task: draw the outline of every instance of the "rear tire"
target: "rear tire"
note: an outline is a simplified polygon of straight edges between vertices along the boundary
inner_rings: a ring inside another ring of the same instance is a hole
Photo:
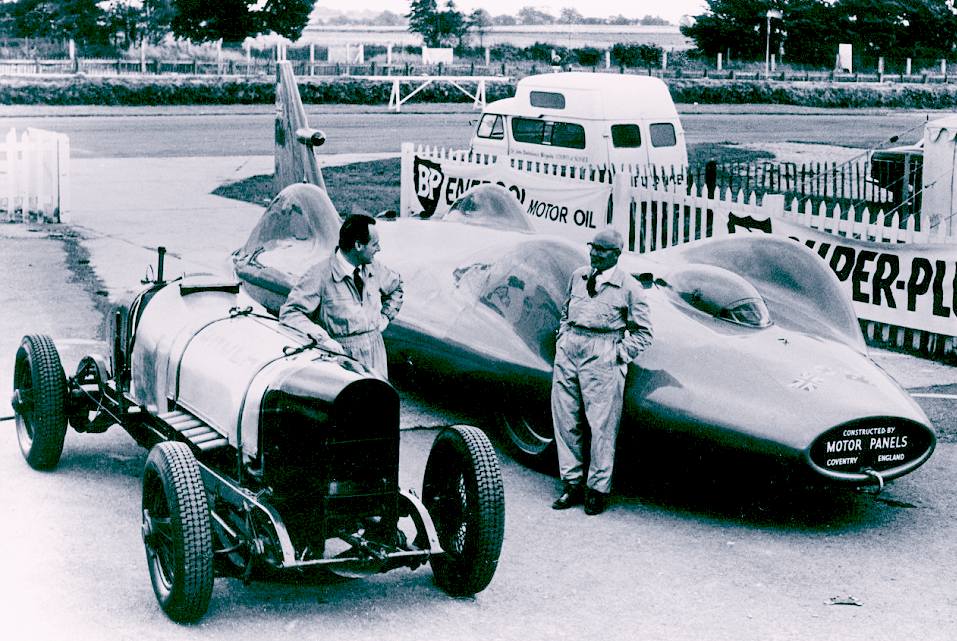
[[[557,453],[550,409],[547,404],[531,402],[527,399],[506,396],[507,399],[496,412],[497,423],[506,440],[508,453],[516,460],[533,469],[554,476],[558,473]]]
[[[208,502],[198,463],[188,445],[184,443],[162,442],[150,451],[144,471],[142,504],[143,536],[149,571],[155,595],[162,609],[172,620],[183,623],[196,621],[206,613],[211,598],[214,575],[213,560],[214,556]]]
[[[48,335],[28,335],[23,338],[15,358],[13,407],[15,411],[18,440],[23,456],[31,467],[38,470],[51,469],[57,465],[61,457],[67,425],[67,404],[68,388],[63,368],[53,340]]]
[[[504,534],[504,490],[498,461],[492,444],[481,430],[468,426],[454,426],[441,431],[432,446],[425,471],[423,487],[423,502],[433,520],[444,554],[434,556],[431,561],[436,584],[452,596],[469,596],[481,591],[489,584],[496,570]]]

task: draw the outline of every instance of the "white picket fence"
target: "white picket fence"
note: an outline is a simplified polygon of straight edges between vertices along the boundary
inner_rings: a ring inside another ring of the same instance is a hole
[[[946,234],[946,220],[922,221],[919,230],[916,217],[878,211],[874,216],[867,208],[857,211],[852,207],[842,210],[839,204],[812,206],[810,201],[801,202],[794,198],[786,207],[783,196],[765,194],[760,203],[755,193],[717,194],[712,198],[699,194],[683,194],[680,190],[638,189],[631,192],[627,245],[631,251],[650,252],[722,233],[714,227],[714,212],[734,213],[745,224],[776,217],[782,220],[838,236],[877,243],[949,244],[957,246],[957,236]],[[909,328],[870,320],[860,319],[862,330],[870,344],[909,350],[927,355],[957,355],[957,336]]]
[[[629,209],[630,222],[629,249],[640,253],[657,250],[713,235],[711,218],[714,211],[732,212],[737,217],[759,219],[777,218],[824,232],[858,240],[881,243],[957,244],[957,235],[948,235],[944,224],[939,221],[930,221],[893,211],[872,213],[866,208],[857,211],[853,206],[844,211],[837,202],[829,207],[823,202],[815,208],[809,200],[792,199],[787,203],[782,195],[766,194],[759,199],[756,193],[716,193],[711,199],[696,189],[688,195],[683,188],[677,189],[632,188]]]
[[[0,144],[0,222],[68,222],[70,171],[70,143],[67,135],[34,128],[28,128],[19,135],[15,129],[10,129]]]

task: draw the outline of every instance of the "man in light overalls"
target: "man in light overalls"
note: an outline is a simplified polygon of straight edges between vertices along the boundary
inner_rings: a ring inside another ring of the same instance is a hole
[[[563,492],[551,507],[565,509],[583,503],[585,512],[592,515],[601,513],[605,508],[611,485],[616,443],[622,410],[624,386],[628,365],[652,343],[652,329],[641,286],[634,278],[616,266],[624,244],[621,234],[608,228],[598,231],[590,244],[590,265],[576,270],[572,276],[558,331],[551,397],[551,405]],[[583,469],[582,443],[585,424],[591,429],[590,463],[586,480]]]
[[[382,332],[398,313],[403,299],[402,281],[399,275],[373,258],[379,250],[379,237],[373,217],[351,214],[344,220],[339,233],[339,245],[328,259],[322,260],[307,271],[292,290],[280,310],[279,317],[283,324],[298,330],[331,351],[345,353],[360,362],[380,378],[388,379],[388,367]]]

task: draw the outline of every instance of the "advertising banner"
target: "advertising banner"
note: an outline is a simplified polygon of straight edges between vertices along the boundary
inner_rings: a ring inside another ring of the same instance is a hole
[[[752,215],[740,217],[732,213],[714,213],[714,227],[717,233],[772,233],[786,236],[805,245],[817,253],[828,265],[838,278],[851,301],[857,318],[953,336],[957,334],[957,246],[945,245],[878,243],[847,238],[790,222],[778,216],[761,219]]]
[[[851,298],[856,315],[860,318],[952,336],[957,335],[957,247],[950,245],[891,244],[858,241],[773,218],[773,233],[783,234],[804,244],[816,252],[833,270]]]
[[[412,153],[403,159],[412,180],[401,179],[402,190],[407,190],[402,196],[403,208],[401,215],[422,215],[427,217],[446,213],[454,202],[470,188],[480,184],[493,183],[504,187],[512,193],[536,230],[542,232],[584,242],[592,238],[596,230],[608,224],[612,186],[609,182],[574,179],[543,173],[514,169],[504,162],[486,164],[467,162],[445,158],[440,155]]]

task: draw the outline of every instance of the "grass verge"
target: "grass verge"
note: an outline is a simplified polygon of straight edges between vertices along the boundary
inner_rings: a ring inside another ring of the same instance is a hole
[[[322,172],[330,198],[340,213],[366,212],[376,213],[389,209],[398,211],[400,195],[400,158],[392,158],[323,168]],[[712,143],[689,145],[689,162],[692,167],[700,165],[713,158],[721,162],[734,162],[743,163],[775,157],[771,153]],[[264,205],[268,204],[275,195],[272,175],[258,175],[244,180],[224,184],[214,190],[213,194],[242,201]]]

